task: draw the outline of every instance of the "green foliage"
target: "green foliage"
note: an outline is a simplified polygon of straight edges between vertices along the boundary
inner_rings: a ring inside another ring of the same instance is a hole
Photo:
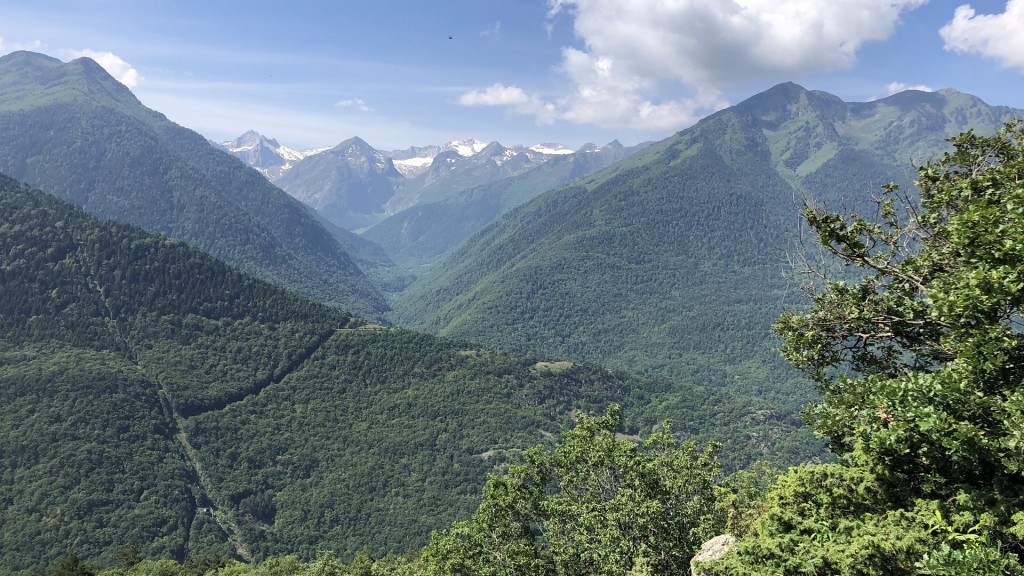
[[[987,514],[976,515],[964,497],[948,502],[921,500],[905,502],[882,481],[864,468],[840,464],[804,466],[792,469],[775,483],[762,505],[761,514],[725,559],[701,564],[700,572],[709,576],[800,574],[869,575],[882,574],[942,574],[951,576],[966,574],[1024,574],[1014,557],[1005,555],[998,542],[992,539],[993,518]]]
[[[0,504],[0,570],[7,573],[54,565],[64,554],[75,553],[92,563],[111,564],[119,547],[132,542],[146,555],[181,554],[193,505],[192,479],[177,451],[155,387],[137,368],[113,353],[52,345],[12,346],[0,341]]]
[[[0,177],[0,250],[6,256],[0,264],[0,280],[7,289],[0,307],[0,327],[10,341],[57,341],[84,348],[115,351],[147,367],[148,375],[172,392],[171,401],[186,415],[242,397],[280,378],[336,329],[356,322],[346,314],[329,310],[270,285],[255,281],[184,244],[124,226],[103,226],[51,197]]]
[[[407,331],[346,330],[333,335],[304,365],[254,398],[189,419],[189,433],[212,482],[223,490],[222,505],[236,508],[255,497],[272,494],[275,516],[258,520],[253,514],[242,514],[241,526],[256,557],[295,552],[307,559],[325,544],[347,558],[364,547],[377,554],[423,546],[427,534],[473,512],[479,502],[478,488],[487,474],[521,461],[523,450],[559,430],[573,409],[598,410],[614,399],[625,399],[637,412],[628,430],[650,429],[646,423],[655,410],[668,408],[684,422],[679,431],[689,437],[717,438],[731,446],[730,465],[735,467],[762,454],[747,446],[751,429],[774,435],[792,425],[771,421],[742,424],[752,408],[747,401],[580,365],[551,370],[544,364]],[[692,404],[671,404],[665,400],[680,395],[694,399]]]
[[[316,559],[304,562],[291,555],[273,557],[261,562],[249,564],[236,561],[223,561],[201,565],[186,561],[184,565],[169,559],[140,561],[130,566],[117,567],[98,572],[98,576],[415,576],[423,573],[419,560],[414,556],[404,557],[390,556],[375,559],[365,552],[358,553],[348,564],[330,552],[324,552],[317,555]]]
[[[0,301],[0,460],[0,503],[0,571],[51,568],[69,551],[100,567],[116,565],[122,550],[134,548],[138,560],[168,557],[196,570],[218,558],[296,554],[301,563],[328,549],[347,561],[364,549],[377,556],[425,545],[430,532],[473,514],[485,477],[522,461],[523,451],[567,425],[573,411],[599,411],[612,402],[622,402],[630,412],[624,428],[631,433],[649,432],[665,414],[678,421],[677,433],[688,439],[719,440],[727,447],[726,465],[732,469],[759,457],[785,437],[797,453],[808,444],[792,433],[797,423],[756,400],[570,362],[541,362],[436,337],[374,326],[244,275],[189,246],[122,225],[100,222],[53,197],[0,177],[0,275],[6,294]]]
[[[780,388],[767,383],[791,380],[790,390],[798,387],[797,378],[776,356],[768,329],[786,289],[778,273],[783,254],[782,201],[791,195],[784,182],[750,169],[719,177],[715,168],[726,162],[718,151],[707,145],[682,168],[660,164],[624,171],[591,190],[581,185],[546,194],[507,215],[498,225],[486,228],[437,269],[419,279],[396,301],[397,321],[531,355],[561,357],[659,373],[689,383],[724,387],[765,397],[773,395],[795,408],[811,396],[778,392]],[[734,250],[737,238],[749,238],[752,245],[775,247],[779,250]],[[732,357],[744,357],[747,362],[733,362]],[[756,196],[744,191],[758,189]]]
[[[899,209],[883,208],[881,225],[821,217],[822,238],[843,258],[880,263],[856,291],[833,284],[834,320],[813,326],[871,327],[879,314],[899,336],[871,333],[866,344],[847,350],[844,329],[804,330],[800,315],[787,316],[790,354],[819,377],[826,399],[813,420],[835,445],[852,450],[846,464],[794,470],[762,497],[763,476],[737,475],[716,490],[715,454],[676,440],[656,423],[670,415],[684,440],[721,438],[730,469],[778,448],[784,459],[809,455],[788,410],[802,398],[794,381],[758,361],[771,347],[749,323],[780,302],[768,278],[779,251],[749,254],[729,246],[729,240],[774,241],[786,236],[775,228],[786,176],[736,167],[802,166],[823,156],[794,147],[781,162],[750,133],[751,118],[723,113],[710,122],[725,139],[689,137],[658,147],[657,170],[625,169],[543,199],[549,212],[515,211],[516,234],[487,236],[495,269],[506,269],[510,298],[481,288],[470,307],[515,304],[512,316],[569,352],[541,362],[434,337],[377,327],[248,277],[183,244],[91,218],[37,191],[0,178],[0,360],[0,570],[62,569],[61,558],[79,555],[68,571],[115,565],[111,573],[411,574],[425,567],[418,558],[373,558],[421,546],[430,531],[477,513],[435,539],[423,561],[431,570],[457,572],[665,573],[683,571],[696,546],[731,520],[747,536],[730,562],[784,562],[797,551],[807,551],[807,572],[822,566],[924,571],[1013,570],[1024,531],[1020,446],[1019,211],[1018,147],[967,137],[958,162],[921,178],[934,185],[916,219],[920,251],[884,252],[886,238],[903,239]],[[61,126],[41,116],[19,132],[31,153],[11,165],[87,186],[89,172],[46,156],[48,130],[71,126],[99,180],[125,175],[104,159],[104,150],[142,170],[148,163],[85,144],[108,127],[131,144],[165,140],[196,165],[166,159],[171,174],[204,173],[213,183],[236,172],[199,153],[206,143],[136,115],[122,127],[45,108]],[[644,360],[650,346],[665,346],[667,356],[644,366],[712,384],[715,388],[612,372],[574,361],[597,350],[621,361]],[[559,431],[573,411],[595,411],[621,401],[629,413],[586,418],[553,449],[522,450]],[[752,269],[761,292],[708,290],[705,275],[741,285]],[[567,219],[552,208],[593,194],[601,198]],[[766,391],[782,382],[776,405],[720,390]],[[184,191],[163,187],[158,169],[150,209]],[[52,71],[57,101],[83,86]],[[735,168],[720,178],[698,179],[699,170],[724,163]],[[695,308],[714,303],[717,323],[701,322]],[[693,184],[708,194],[681,202],[676,192]],[[625,301],[652,308],[609,317]],[[550,230],[534,260],[518,257]],[[655,431],[643,445],[615,436]],[[589,292],[584,281],[593,277],[614,290]],[[802,538],[831,544],[815,557]],[[740,366],[723,361],[722,350],[749,358]],[[670,260],[637,258],[668,246]],[[482,503],[478,488],[488,473],[509,472],[487,482]],[[646,219],[652,205],[664,206],[667,217]],[[225,559],[232,554],[256,559],[251,565]],[[578,321],[588,315],[596,320],[590,333]],[[4,114],[38,108],[3,105]],[[717,219],[743,206],[745,217]],[[75,190],[99,205],[110,200]]]
[[[992,137],[981,137],[969,132],[954,139],[955,151],[921,169],[921,208],[911,207],[907,222],[893,200],[896,189],[889,188],[880,205],[881,223],[809,211],[809,223],[817,230],[825,248],[845,263],[864,270],[863,278],[855,284],[834,281],[814,297],[814,306],[810,312],[786,314],[777,325],[787,341],[784,353],[815,376],[825,393],[825,401],[809,413],[817,429],[836,445],[854,448],[865,463],[894,476],[915,495],[946,496],[962,488],[991,488],[1012,493],[1024,484],[1020,418],[1024,405],[1018,386],[1024,377],[1024,339],[1020,313],[1024,298],[1024,190],[1017,183],[1024,172],[1024,128],[1012,123]],[[831,369],[843,365],[850,371],[836,375]]]
[[[844,464],[795,470],[774,486],[762,516],[720,573],[775,573],[885,574],[889,573],[980,574],[1024,574],[1019,511],[1024,504],[1024,445],[1020,441],[1024,408],[1024,333],[1021,312],[1024,294],[1024,125],[1012,121],[991,138],[968,132],[951,139],[955,150],[919,169],[920,206],[899,195],[898,187],[887,187],[879,202],[877,221],[808,209],[804,213],[826,251],[860,274],[826,284],[812,295],[812,309],[783,315],[776,327],[786,340],[784,354],[818,381],[825,400],[807,412],[815,429],[846,454]]]
[[[51,574],[54,576],[95,576],[96,572],[95,568],[91,566],[76,555],[71,554],[66,557],[61,562]]]
[[[763,507],[763,502],[767,492],[782,472],[769,461],[758,461],[743,469],[735,472],[718,483],[715,488],[716,492],[715,496],[716,504],[726,518],[726,531],[737,537],[741,537],[748,533],[753,522],[759,517]]]
[[[491,477],[484,489],[483,500],[471,520],[434,536],[423,557],[429,574],[580,574],[595,575],[630,574],[643,569],[665,574],[683,573],[699,544],[722,528],[723,518],[714,505],[714,486],[718,473],[714,445],[699,451],[693,443],[678,445],[667,428],[642,442],[616,437],[622,425],[621,413],[613,405],[603,417],[581,416],[575,428],[562,434],[562,442],[551,449],[540,447],[527,453],[525,464],[514,466],[504,476]]]

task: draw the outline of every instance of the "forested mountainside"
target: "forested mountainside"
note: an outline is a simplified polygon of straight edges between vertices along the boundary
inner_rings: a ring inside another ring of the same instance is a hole
[[[758,464],[723,478],[718,469],[715,446],[678,442],[668,422],[648,435],[624,436],[621,410],[611,405],[603,416],[581,414],[557,442],[528,449],[521,462],[486,480],[479,505],[471,518],[434,533],[421,551],[380,557],[363,550],[346,561],[327,551],[311,561],[285,554],[248,565],[210,552],[189,557],[182,565],[172,559],[140,561],[138,551],[120,555],[117,567],[100,572],[101,576],[275,575],[360,574],[391,575],[488,574],[589,575],[702,574],[719,576],[797,574],[914,574],[999,576],[1024,574],[1024,472],[1020,422],[1024,409],[1024,335],[1020,329],[1024,299],[1024,123],[1014,120],[990,137],[967,132],[950,139],[955,149],[918,169],[920,195],[888,185],[876,200],[877,214],[867,217],[809,206],[801,212],[824,255],[814,268],[822,275],[808,291],[811,306],[783,313],[773,327],[784,341],[783,354],[818,385],[823,398],[806,409],[807,420],[838,454],[837,462],[801,464],[782,471]],[[50,574],[97,574],[97,570],[78,555],[67,555]],[[255,516],[275,512],[261,496],[247,506]]]
[[[28,52],[17,52],[0,57],[0,172],[51,192],[101,217],[129,223],[188,242],[250,273],[338,307],[366,315],[378,315],[388,308],[382,296],[323,226],[300,204],[244,164],[212,146],[202,136],[168,121],[164,116],[144,107],[126,88],[90,59],[82,58],[66,64],[49,57]]]
[[[537,197],[480,232],[396,299],[396,319],[401,324],[529,354],[549,354],[664,374],[684,381],[804,400],[807,387],[778,357],[770,326],[781,311],[800,297],[799,280],[787,276],[789,257],[802,254],[798,211],[805,200],[870,210],[870,199],[888,181],[911,184],[915,165],[946,146],[944,139],[970,126],[990,133],[1006,119],[1022,111],[989,106],[974,97],[949,90],[932,93],[910,91],[870,103],[845,103],[836,97],[788,83],[746,100],[575,184]]]
[[[362,236],[380,245],[398,265],[420,275],[482,228],[510,210],[547,191],[556,189],[622,159],[639,150],[642,146],[624,147],[616,141],[603,147],[589,146],[570,154],[557,156],[523,173],[466,189],[438,201],[416,204],[389,217],[365,231]]]
[[[336,225],[310,207],[311,211],[325,228],[333,235],[336,240],[361,270],[381,292],[387,295],[402,291],[415,279],[415,275],[411,272],[396,264],[380,245],[359,234],[347,230]]]
[[[521,449],[540,443],[568,424],[574,411],[602,411],[611,401],[623,404],[628,434],[651,430],[662,418],[673,418],[676,431],[685,438],[722,440],[728,469],[768,456],[784,463],[801,462],[821,452],[796,420],[767,401],[567,362],[541,362],[437,337],[379,327],[247,276],[188,245],[126,225],[99,221],[79,209],[10,179],[0,177],[0,358],[0,502],[0,572],[52,567],[68,552],[107,566],[127,547],[151,558],[213,552],[250,559],[293,552],[310,561],[318,550],[332,550],[346,558],[364,548],[374,553],[401,552],[424,544],[429,533],[473,512],[486,475],[518,460]]]

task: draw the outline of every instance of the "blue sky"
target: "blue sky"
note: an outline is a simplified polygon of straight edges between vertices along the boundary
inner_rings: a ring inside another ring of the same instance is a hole
[[[465,0],[342,2],[95,0],[5,0],[0,7],[0,54],[23,49],[41,52],[67,61],[87,54],[132,88],[143,103],[214,140],[227,140],[251,128],[294,148],[331,146],[355,135],[384,150],[473,138],[510,145],[552,142],[573,146],[619,139],[626,144],[663,138],[722,108],[788,79],[856,102],[883,97],[900,87],[953,88],[977,95],[989,103],[1024,108],[1024,0],[963,2],[912,0]]]

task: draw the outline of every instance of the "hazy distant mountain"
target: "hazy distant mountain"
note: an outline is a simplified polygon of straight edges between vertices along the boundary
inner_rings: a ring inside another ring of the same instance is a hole
[[[391,159],[359,138],[353,137],[326,151],[306,157],[274,182],[295,198],[312,207],[336,225],[351,230],[362,228],[382,219],[385,213],[385,205],[405,182],[405,177],[397,171]]]
[[[375,149],[356,136],[333,148],[308,155],[285,170],[279,170],[274,182],[290,194],[315,209],[333,223],[349,230],[357,230],[371,226],[388,216],[419,204],[441,200],[459,191],[523,173],[549,160],[567,154],[566,148],[553,144],[507,148],[496,142],[488,144],[472,139],[450,142],[444,145],[411,148],[386,153]],[[246,152],[272,148],[275,141],[265,140],[257,144],[241,143]],[[254,155],[247,161],[258,162]]]
[[[234,140],[219,143],[224,149],[244,162],[262,173],[272,181],[277,179],[298,161],[306,157],[330,149],[321,148],[299,151],[280,145],[276,139],[268,138],[251,129]]]
[[[364,232],[364,237],[380,245],[397,264],[418,274],[437,262],[476,232],[506,212],[547,191],[563,186],[624,158],[643,148],[646,144],[625,148],[616,140],[604,146],[587,144],[575,152],[556,145],[535,146],[530,149],[552,156],[549,160],[519,174],[466,189],[437,202],[418,204],[389,217]]]
[[[404,150],[397,150],[387,153],[393,160],[397,169],[408,178],[412,178],[427,170],[436,156],[442,152],[454,151],[461,156],[472,156],[485,148],[486,144],[474,139],[452,141],[442,145],[431,145],[423,147],[410,147]]]
[[[66,64],[47,56],[26,52],[16,52],[0,58],[0,171],[60,196],[97,215],[129,223],[187,241],[248,272],[320,300],[363,314],[376,314],[388,308],[381,296],[330,234],[301,205],[257,173],[215,147],[199,134],[170,122],[164,116],[144,107],[131,92],[91,59],[82,58]]]
[[[913,164],[924,162],[946,146],[944,139],[969,127],[988,133],[1023,111],[988,105],[974,97],[951,90],[930,93],[910,91],[869,103],[846,103],[834,96],[785,83],[711,116],[691,127],[571,186],[539,196],[481,231],[402,294],[396,308],[401,323],[530,354],[548,354],[649,370],[686,380],[769,394],[792,394],[795,376],[778,358],[769,326],[800,291],[786,276],[787,252],[798,249],[799,207],[804,199],[827,200],[831,205],[858,208],[888,180],[910,185],[915,175]]]
[[[441,201],[458,192],[521,174],[539,166],[553,158],[561,156],[561,152],[551,154],[523,146],[506,147],[496,141],[484,146],[464,146],[440,151],[426,169],[410,179],[387,205],[388,215],[396,214],[413,206]],[[475,151],[468,155],[469,150]]]

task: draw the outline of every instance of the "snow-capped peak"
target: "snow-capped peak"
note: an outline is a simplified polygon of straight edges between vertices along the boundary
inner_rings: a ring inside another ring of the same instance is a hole
[[[484,149],[489,145],[474,139],[450,141],[442,146],[432,145],[421,147],[413,147],[403,150],[396,150],[388,153],[397,169],[404,175],[411,178],[427,170],[437,155],[443,152],[453,151],[463,157],[472,157]]]
[[[249,130],[234,140],[222,142],[221,145],[230,152],[235,153],[247,152],[254,149],[261,144],[277,153],[282,158],[287,161],[297,161],[309,156],[329,149],[329,147],[323,148],[316,148],[305,150],[297,150],[280,145],[276,139],[272,138],[268,138],[253,130]]]
[[[283,146],[278,146],[277,151],[286,161],[294,162],[325,151],[330,150],[330,147],[326,147],[314,148],[300,151]]]
[[[504,148],[499,145],[492,152],[491,160],[497,165],[500,166],[517,155],[519,153],[513,149]]]
[[[488,146],[488,144],[471,138],[472,139],[452,141],[442,146],[442,151],[453,150],[457,152],[460,156],[469,157],[478,153]]]
[[[543,143],[531,146],[528,148],[541,154],[556,155],[562,155],[575,153],[572,149],[560,144],[546,143]]]
[[[275,149],[280,146],[276,140],[267,138],[255,131],[249,130],[234,140],[222,142],[222,146],[232,152],[244,152],[253,149],[261,143],[271,148]]]
[[[275,180],[288,170],[297,162],[305,158],[329,149],[330,148],[318,148],[303,150],[297,150],[280,145],[276,139],[266,137],[255,131],[251,130],[246,132],[234,140],[222,142],[221,145],[228,151],[265,175],[270,180]]]
[[[451,159],[479,156],[480,160],[488,160],[500,167],[517,156],[516,166],[539,162],[556,155],[572,154],[574,151],[560,144],[543,143],[530,146],[516,145],[508,149],[497,142],[486,143],[472,138],[451,141],[441,146],[433,145],[383,152],[375,150],[359,138],[351,138],[336,146],[299,150],[280,145],[277,140],[266,137],[251,129],[234,140],[220,144],[228,151],[262,172],[271,180],[276,180],[300,161],[316,154],[331,150],[347,155],[359,155],[378,165],[389,163],[407,178],[412,178],[428,170],[437,155],[446,152],[455,156]]]

